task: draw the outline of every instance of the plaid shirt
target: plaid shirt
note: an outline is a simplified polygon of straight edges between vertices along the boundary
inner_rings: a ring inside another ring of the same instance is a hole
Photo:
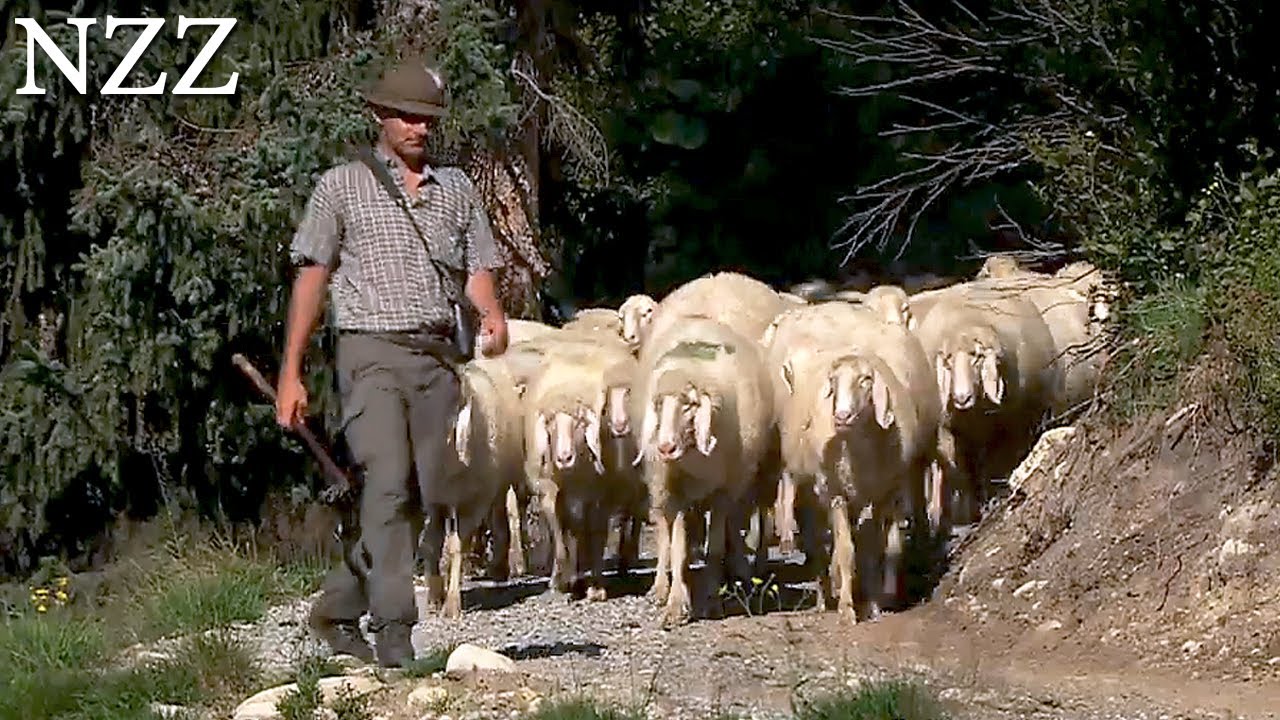
[[[441,287],[441,277],[399,202],[391,198],[378,178],[358,159],[327,170],[317,183],[292,241],[290,256],[294,264],[318,263],[329,266],[333,321],[338,329],[377,332],[431,329],[447,332],[454,320],[448,299],[462,295],[466,274],[499,266],[497,248],[480,199],[470,179],[459,167],[426,168],[416,197],[409,198],[400,169],[378,148],[374,156],[386,164],[399,192],[407,201],[436,261],[455,271],[444,276],[445,286]]]

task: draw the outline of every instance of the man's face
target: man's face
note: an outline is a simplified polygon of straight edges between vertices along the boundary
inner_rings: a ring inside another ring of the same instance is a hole
[[[428,135],[435,126],[438,118],[430,115],[416,115],[393,110],[382,110],[379,115],[383,131],[391,148],[407,162],[418,162],[423,159]]]

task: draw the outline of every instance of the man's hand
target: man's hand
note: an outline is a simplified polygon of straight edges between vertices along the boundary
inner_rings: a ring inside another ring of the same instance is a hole
[[[485,314],[481,319],[481,350],[484,355],[490,357],[504,353],[508,345],[508,333],[506,320],[502,311]]]
[[[306,414],[308,401],[306,388],[298,374],[294,372],[284,372],[279,378],[276,396],[276,405],[277,421],[279,425],[287,429],[292,429],[301,425]]]

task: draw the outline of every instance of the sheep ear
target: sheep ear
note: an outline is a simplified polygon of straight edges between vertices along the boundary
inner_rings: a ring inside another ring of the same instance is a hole
[[[654,439],[657,430],[658,418],[653,403],[649,402],[646,407],[640,436],[637,444],[638,448],[636,457],[633,461],[633,466],[639,465],[644,456]]]
[[[1000,375],[997,358],[994,353],[989,352],[984,354],[980,371],[984,392],[991,401],[997,405],[1002,402],[1005,387],[1004,380]]]
[[[592,457],[593,465],[597,473],[604,474],[605,469],[602,463],[601,440],[601,421],[600,414],[593,410],[588,410],[586,414],[587,422],[585,433],[585,440]]]
[[[540,411],[537,413],[534,431],[534,455],[538,458],[540,463],[544,464],[549,460],[550,434],[547,415]]]
[[[949,369],[946,364],[944,355],[940,352],[935,358],[935,365],[936,377],[940,399],[943,408],[945,409],[951,394],[951,374]]]
[[[834,391],[834,387],[829,374],[824,380],[820,390],[820,397],[824,399],[832,397]]]
[[[704,393],[700,396],[697,410],[695,414],[695,436],[698,449],[704,455],[710,455],[717,445],[717,439],[712,432],[712,404],[710,396]]]
[[[771,345],[777,329],[778,325],[776,320],[769,324],[763,333],[760,339],[760,345],[767,347]]]
[[[786,360],[782,365],[780,369],[780,375],[786,387],[788,394],[794,394],[794,384],[793,369],[790,360]]]
[[[872,401],[877,422],[882,428],[887,429],[893,425],[895,418],[891,407],[887,384],[884,380],[882,374],[877,371],[874,375],[872,390]]]
[[[517,398],[523,399],[528,385],[524,382],[519,382],[515,384],[514,388]]]
[[[471,424],[473,401],[468,399],[459,411],[455,420],[454,431],[454,438],[455,450],[460,461],[464,464],[469,464],[469,441],[471,430]]]

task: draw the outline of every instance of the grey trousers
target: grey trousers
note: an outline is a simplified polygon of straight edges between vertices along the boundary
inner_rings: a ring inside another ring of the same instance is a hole
[[[415,552],[424,517],[421,498],[436,495],[429,489],[444,480],[441,470],[447,432],[458,406],[461,385],[453,369],[421,346],[380,335],[340,333],[336,351],[336,369],[342,414],[342,428],[358,478],[362,484],[359,512],[360,534],[359,548],[371,562],[367,586],[342,563],[333,568],[324,581],[322,597],[317,602],[312,616],[331,622],[356,622],[367,611],[370,615],[370,630],[376,632],[390,622],[413,623],[418,619],[413,582]]]

